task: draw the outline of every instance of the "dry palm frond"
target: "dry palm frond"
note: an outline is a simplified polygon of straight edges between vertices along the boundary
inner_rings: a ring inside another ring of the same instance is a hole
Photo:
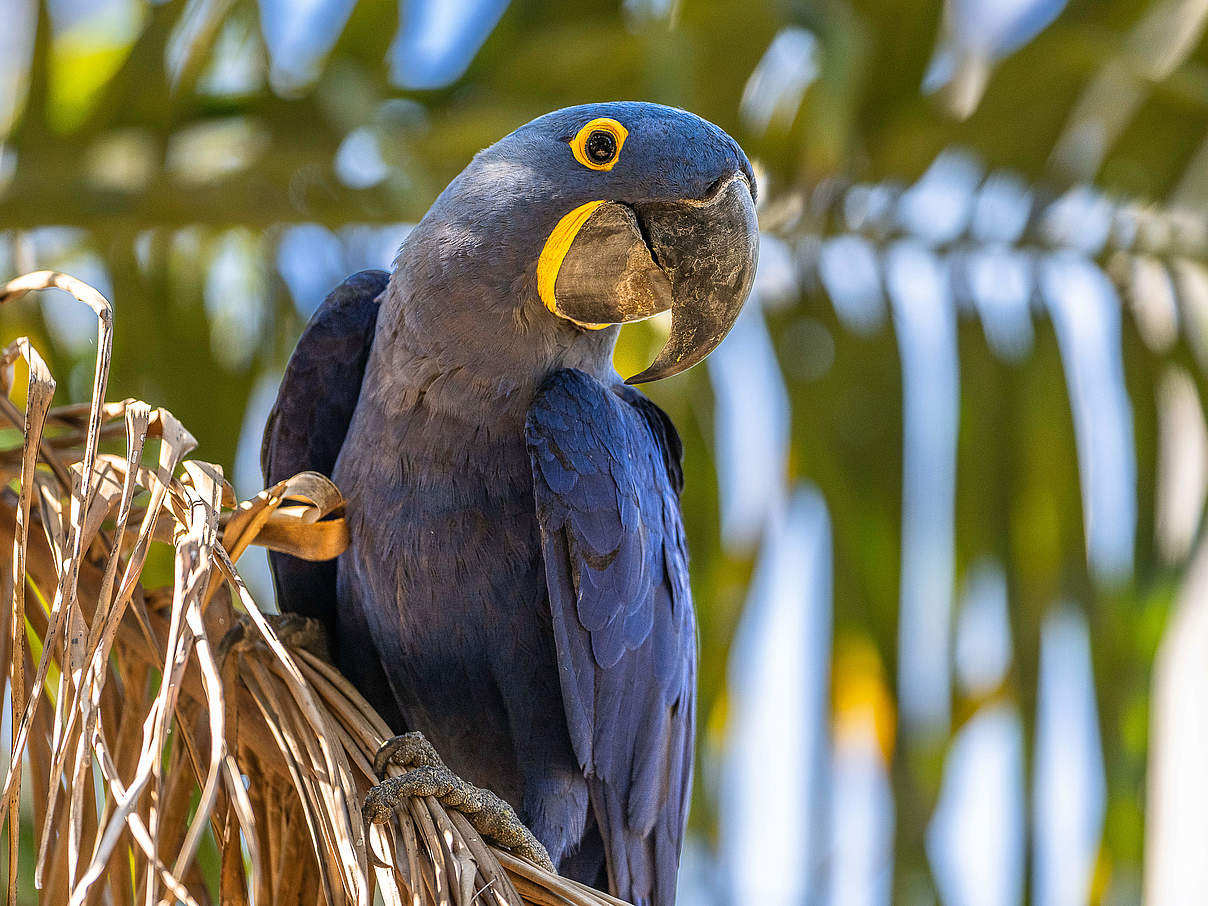
[[[387,904],[616,904],[620,901],[543,870],[483,840],[462,815],[431,799],[411,799],[390,824],[366,828],[361,819],[361,800],[373,782],[372,755],[390,733],[380,717],[333,667],[306,647],[305,632],[281,635],[248,593],[233,564],[251,542],[319,560],[337,554],[347,542],[339,493],[326,477],[304,472],[240,504],[214,464],[186,459],[195,441],[171,413],[136,401],[105,403],[113,322],[111,305],[95,290],[64,274],[39,271],[0,286],[0,303],[52,285],[70,292],[98,314],[98,350],[92,404],[51,409],[54,382],[43,360],[25,338],[3,349],[0,415],[20,432],[0,454],[0,541],[13,555],[0,568],[0,661],[7,675],[12,717],[11,763],[0,796],[0,828],[7,826],[7,903],[35,885],[39,902],[55,904],[370,904],[378,894]],[[174,585],[147,589],[139,578],[156,545],[174,549]],[[37,850],[33,878],[18,877],[21,818],[31,818]],[[24,412],[8,399],[17,360],[28,366]],[[207,882],[198,855],[204,846],[217,846],[217,881]],[[20,802],[32,802],[29,816],[18,816]],[[109,451],[125,439],[124,455]]]

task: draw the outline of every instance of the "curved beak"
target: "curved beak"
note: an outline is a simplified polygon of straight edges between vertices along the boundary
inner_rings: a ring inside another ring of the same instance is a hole
[[[550,311],[589,328],[640,320],[670,309],[672,317],[669,338],[651,366],[626,380],[629,385],[677,375],[706,357],[730,331],[752,287],[758,256],[758,231],[752,192],[745,176],[737,171],[721,181],[704,199],[689,199],[631,207],[614,202],[592,202],[567,214],[551,234],[538,265],[538,291]]]
[[[653,363],[645,370],[627,379],[628,385],[656,380],[679,374],[706,357],[719,344],[733,326],[751,289],[758,259],[759,235],[751,187],[742,173],[734,173],[703,201],[682,201],[641,210],[640,215],[655,261],[670,278],[672,323],[669,337]]]

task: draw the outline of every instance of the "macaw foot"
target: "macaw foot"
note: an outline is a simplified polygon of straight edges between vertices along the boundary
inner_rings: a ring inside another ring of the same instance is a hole
[[[391,738],[384,743],[374,757],[374,771],[382,781],[367,793],[362,810],[366,822],[377,824],[386,822],[397,807],[409,798],[431,796],[446,806],[462,813],[483,838],[550,871],[555,871],[546,849],[520,820],[512,807],[493,792],[476,787],[457,776],[445,765],[430,743],[418,731]],[[395,777],[384,777],[390,764],[405,768],[406,773]]]
[[[281,642],[288,647],[305,650],[328,663],[332,663],[326,630],[322,622],[317,619],[306,617],[291,613],[276,615],[265,615],[268,622],[273,628]]]
[[[265,614],[264,618],[273,629],[279,639],[286,647],[305,650],[327,663],[333,663],[329,648],[326,630],[321,621],[291,613],[279,614]],[[261,641],[258,632],[247,615],[240,615],[219,644],[220,663],[233,647],[240,644]]]

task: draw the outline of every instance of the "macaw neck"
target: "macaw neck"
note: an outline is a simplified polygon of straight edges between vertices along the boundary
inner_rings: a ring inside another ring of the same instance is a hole
[[[468,249],[449,244],[447,235],[424,236],[422,222],[403,245],[382,304],[365,384],[388,395],[391,409],[422,408],[442,413],[490,412],[490,419],[521,423],[534,394],[548,373],[564,368],[578,368],[609,384],[620,380],[611,363],[619,326],[587,331],[550,313],[541,302],[535,288],[535,268],[514,267],[510,275],[501,271],[508,254],[486,255],[480,242]]]

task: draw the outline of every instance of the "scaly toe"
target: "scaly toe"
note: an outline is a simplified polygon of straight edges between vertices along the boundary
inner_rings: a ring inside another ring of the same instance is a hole
[[[387,778],[367,792],[361,812],[366,821],[379,824],[388,821],[391,815],[406,799],[431,796],[440,799],[449,795],[461,782],[444,766],[425,765],[399,776]]]
[[[374,756],[373,767],[376,777],[385,778],[388,766],[394,765],[409,769],[425,766],[443,766],[442,760],[421,732],[413,731],[392,738],[383,743]]]
[[[381,824],[388,821],[397,805],[401,802],[401,798],[398,794],[396,786],[392,781],[401,780],[401,777],[388,780],[370,789],[366,795],[362,808],[362,815],[365,821],[370,824]]]

